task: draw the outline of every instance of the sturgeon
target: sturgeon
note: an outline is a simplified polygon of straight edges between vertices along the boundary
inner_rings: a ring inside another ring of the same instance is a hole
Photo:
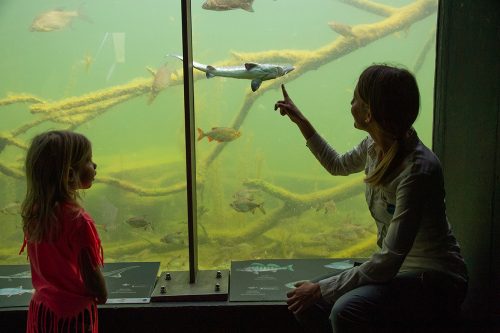
[[[294,66],[287,64],[284,65],[270,64],[246,63],[242,66],[215,67],[210,65],[203,64],[193,61],[193,67],[201,71],[205,72],[208,79],[215,77],[215,76],[226,77],[241,79],[251,79],[251,88],[254,93],[257,89],[258,90],[263,81],[274,79],[285,75],[295,69]],[[175,57],[183,61],[183,56],[172,54],[167,56]]]

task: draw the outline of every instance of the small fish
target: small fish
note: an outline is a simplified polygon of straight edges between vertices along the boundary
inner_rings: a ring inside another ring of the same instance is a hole
[[[87,53],[82,61],[82,64],[84,67],[86,73],[88,73],[91,66],[93,62],[93,59],[91,55],[88,54]]]
[[[21,295],[25,293],[29,293],[33,294],[34,293],[34,289],[23,289],[23,287],[21,286],[17,288],[0,288],[0,295],[9,297],[14,296]]]
[[[209,142],[214,140],[218,142],[227,142],[235,140],[241,136],[241,132],[232,128],[222,127],[214,127],[208,132],[204,132],[202,129],[198,128],[198,141],[202,140],[206,136]]]
[[[21,205],[18,201],[14,201],[1,208],[0,209],[0,213],[8,215],[20,215]]]
[[[47,11],[38,15],[33,21],[30,28],[30,31],[41,32],[48,32],[61,30],[71,24],[75,18],[79,18],[88,21],[90,20],[83,14],[81,10],[73,11],[68,11],[61,9],[56,9],[54,10]]]
[[[137,217],[132,217],[126,220],[125,222],[134,228],[142,228],[146,231],[148,227],[151,228],[152,231],[153,229],[152,223],[146,220],[144,216],[135,216]]]
[[[206,1],[202,4],[202,8],[208,10],[220,11],[224,11],[236,9],[242,9],[249,12],[254,12],[252,5],[254,0],[204,0]]]
[[[333,213],[335,213],[337,209],[336,206],[335,202],[333,200],[329,200],[329,201],[322,203],[319,204],[316,209],[316,212],[318,212],[322,210],[324,211],[324,214]]]
[[[264,202],[260,203],[257,203],[253,201],[246,199],[239,199],[234,201],[230,204],[230,205],[233,209],[239,212],[247,212],[251,211],[253,215],[258,207],[262,213],[266,215],[266,213],[263,207]]]
[[[275,79],[284,75],[294,70],[294,66],[287,64],[281,65],[271,64],[246,63],[240,66],[216,67],[199,63],[193,61],[193,67],[201,71],[206,73],[207,80],[216,76],[240,79],[251,79],[251,88],[253,92],[257,91],[261,85],[263,81]],[[173,54],[168,56],[175,57],[183,61],[183,56]]]
[[[198,217],[202,217],[203,215],[209,211],[209,209],[204,206],[199,206],[197,211],[197,215]]]
[[[106,224],[100,224],[94,223],[94,225],[98,228],[103,230],[104,232],[108,232],[108,228]]]
[[[185,232],[179,231],[175,231],[177,232],[169,233],[167,234],[160,239],[160,242],[167,244],[187,245],[187,236]]]
[[[168,69],[167,64],[160,67],[155,71],[149,68],[146,69],[153,75],[153,82],[151,88],[151,93],[148,100],[148,104],[151,104],[158,94],[170,84],[172,71]]]
[[[254,194],[259,191],[255,189],[251,189],[245,188],[233,194],[233,198],[237,200],[241,199],[245,199],[250,201],[254,201],[255,197]]]
[[[258,274],[262,272],[272,272],[274,273],[278,271],[283,270],[294,271],[293,266],[293,264],[282,266],[275,264],[252,263],[251,265],[240,269],[237,269],[238,271],[249,272],[256,274]]]

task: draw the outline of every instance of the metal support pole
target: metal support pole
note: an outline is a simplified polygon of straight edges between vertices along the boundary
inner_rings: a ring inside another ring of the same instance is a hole
[[[192,63],[192,51],[191,0],[181,0],[183,49],[184,106],[185,112],[185,138],[186,160],[186,177],[188,225],[189,251],[189,282],[192,284],[196,282],[196,276],[198,269],[197,228],[196,175],[196,170],[195,165],[196,161],[194,135],[195,126],[194,111],[193,70]]]

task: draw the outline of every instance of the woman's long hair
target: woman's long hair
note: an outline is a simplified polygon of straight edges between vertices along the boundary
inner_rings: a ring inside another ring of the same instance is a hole
[[[91,153],[91,143],[86,137],[80,134],[68,131],[48,131],[34,137],[27,153],[25,164],[27,186],[26,195],[21,207],[24,234],[28,241],[53,240],[57,238],[61,229],[56,217],[56,210],[59,204],[66,202],[73,203],[78,208],[78,193],[76,189],[80,188],[78,173],[81,167],[86,161]]]
[[[372,65],[364,70],[360,75],[356,89],[361,99],[370,107],[371,113],[374,119],[379,125],[383,132],[394,139],[393,143],[382,159],[378,163],[374,170],[365,178],[365,182],[374,185],[380,185],[386,183],[389,179],[393,171],[399,166],[406,155],[403,145],[405,137],[411,128],[419,113],[420,101],[420,95],[416,80],[412,73],[405,69],[384,65]]]

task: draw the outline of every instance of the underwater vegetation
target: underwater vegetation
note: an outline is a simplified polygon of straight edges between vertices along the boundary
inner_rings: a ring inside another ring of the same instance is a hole
[[[365,0],[341,0],[345,4],[378,17],[376,21],[349,26],[332,12],[332,22],[325,22],[325,28],[332,30],[332,41],[315,49],[274,49],[256,52],[229,51],[226,58],[210,64],[214,69],[249,64],[293,64],[294,70],[274,79],[259,81],[251,88],[247,85],[239,107],[230,124],[214,124],[213,128],[199,128],[198,133],[200,142],[206,151],[197,164],[197,185],[200,199],[209,200],[206,187],[221,188],[209,197],[213,205],[198,206],[199,229],[198,234],[201,267],[228,267],[230,260],[269,257],[359,256],[369,253],[374,245],[374,228],[355,225],[355,218],[342,211],[342,203],[362,195],[364,187],[361,177],[351,178],[340,185],[327,189],[305,193],[271,179],[254,178],[243,180],[226,180],[218,171],[221,154],[228,148],[241,144],[246,133],[239,132],[249,113],[262,96],[282,83],[297,80],[308,74],[394,33],[403,32],[436,12],[438,0],[417,0],[400,8]],[[167,211],[174,208],[185,209],[185,195],[184,166],[174,159],[171,164],[146,165],[136,170],[109,170],[98,173],[93,190],[104,197],[115,197],[127,207],[123,212],[118,212],[114,204],[97,200],[89,202],[102,215],[94,216],[105,246],[106,258],[113,261],[140,260],[161,261],[163,268],[185,269],[187,265],[186,222],[184,216],[169,216]],[[144,77],[136,77],[120,84],[57,100],[24,92],[11,93],[0,98],[0,112],[7,106],[16,105],[16,112],[29,113],[29,120],[0,133],[0,181],[6,198],[19,196],[4,189],[24,187],[23,163],[6,156],[7,150],[25,153],[28,143],[24,137],[47,127],[77,131],[91,121],[98,121],[110,111],[121,112],[118,106],[138,101],[141,96],[146,98],[145,109],[155,103],[160,94],[184,83],[182,69],[174,70],[165,65],[155,68],[145,66]],[[55,11],[38,18],[32,23],[35,31],[50,31],[63,29],[73,20],[79,17],[79,12],[59,12]],[[2,223],[3,238],[13,243],[22,230],[14,226],[19,201],[3,199],[0,203],[0,220],[12,224]],[[207,1],[204,6],[211,10],[222,11],[227,9],[213,8],[216,4],[227,3],[228,9],[236,9],[245,14],[254,15],[251,1]],[[430,31],[428,41],[417,56],[413,71],[418,71],[435,38],[435,31]],[[26,262],[17,256],[17,248],[0,248],[0,262]],[[237,182],[240,190],[234,193],[223,193],[228,181]],[[207,73],[195,69],[192,74],[196,83],[206,79]],[[83,63],[86,72],[94,68],[91,55],[86,55]],[[231,84],[232,78],[214,83],[218,78],[210,79],[210,84]],[[117,220],[117,224],[99,223],[99,217],[105,220]],[[311,222],[307,228],[301,227],[300,218]],[[327,219],[333,226],[322,233]],[[150,183],[136,182],[135,179],[149,179]],[[11,232],[14,236],[7,236],[6,231]]]

